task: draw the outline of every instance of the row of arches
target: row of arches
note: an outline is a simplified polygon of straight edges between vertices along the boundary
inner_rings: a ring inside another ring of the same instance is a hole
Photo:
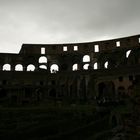
[[[43,64],[47,63],[47,57],[45,56],[41,56],[38,60],[39,64]],[[17,64],[15,67],[15,71],[23,71],[23,66],[21,64]],[[33,71],[35,70],[35,66],[32,64],[31,64],[27,66],[27,71]],[[90,56],[88,55],[84,55],[83,58],[83,62],[90,62]],[[6,64],[3,66],[3,70],[5,70],[10,71],[11,69],[11,68],[10,64]],[[78,70],[78,64],[74,64],[72,67],[72,71]],[[54,71],[58,71],[59,69],[58,65],[56,64],[55,64],[51,67],[54,67],[52,68],[56,70]],[[84,70],[87,70],[89,68],[89,64],[85,64],[83,67]],[[45,65],[40,65],[39,68],[42,69],[46,69],[47,71],[47,66]],[[96,62],[95,64],[94,62],[93,69],[98,69],[98,63]],[[126,58],[128,58],[131,52],[131,50],[128,50],[126,53]],[[104,68],[108,68],[108,62],[107,60],[104,64]],[[53,71],[52,69],[51,72]]]
[[[97,62],[95,63],[94,64],[92,69],[96,70],[97,68],[98,70],[98,63]],[[85,64],[83,67],[84,70],[88,70],[90,65],[89,64]]]
[[[50,68],[51,73],[58,71],[59,71],[59,68],[57,64],[52,64]],[[4,64],[2,68],[3,71],[11,71],[11,65],[9,64]],[[15,71],[24,71],[23,66],[24,65],[18,64],[15,66]],[[29,64],[26,68],[27,71],[35,71],[35,66],[33,64]],[[45,65],[40,65],[39,68],[42,69],[47,70],[47,66]]]
[[[45,65],[47,62],[47,57],[43,56],[41,56],[38,61],[40,65],[39,68],[42,69],[43,69],[47,70],[47,66]],[[50,66],[53,68],[50,68],[51,73],[58,71],[59,71],[59,68],[57,64],[53,64],[53,66]],[[23,71],[23,66],[21,64],[17,64],[15,67],[15,71]],[[27,66],[26,70],[29,71],[33,71],[35,70],[35,66],[32,64],[31,64]],[[5,64],[2,69],[3,70],[10,71],[11,69],[11,65],[9,64]],[[83,62],[90,62],[90,56],[88,55],[84,55],[83,58]],[[88,70],[90,65],[89,63],[85,64],[84,63],[83,68],[84,70]],[[78,64],[74,64],[72,67],[72,71],[78,70]],[[92,69],[96,70],[97,68],[98,70],[98,64],[97,62],[93,64]],[[128,50],[126,53],[126,58],[128,58],[131,52],[131,50]],[[107,60],[104,64],[104,68],[106,68],[107,70],[108,66],[108,62]]]
[[[59,66],[56,64],[52,64],[50,68],[51,73],[56,73],[54,72],[59,71]],[[3,71],[11,71],[11,65],[9,64],[4,64],[2,68]],[[23,66],[24,65],[18,64],[16,65],[14,70],[17,71],[24,71]],[[26,71],[34,71],[35,70],[35,66],[33,64],[29,64],[26,68]],[[78,64],[74,64],[72,67],[72,71],[74,71],[78,70]],[[47,70],[47,66],[42,64],[42,65],[39,66],[39,69]],[[90,69],[89,68],[89,65],[91,64],[85,64],[84,66],[83,64],[83,69],[86,70]],[[98,69],[98,63],[96,63],[98,62],[94,63],[93,68],[94,70]],[[105,62],[104,67],[107,68],[108,68],[108,62],[109,61]]]
[[[38,61],[40,63],[38,64],[43,64],[47,63],[47,57],[43,56],[41,56]],[[17,64],[15,67],[15,71],[23,71],[23,66],[21,64]],[[84,55],[83,58],[83,62],[90,62],[90,56],[88,55]],[[28,67],[27,65],[27,71],[34,71],[35,69],[35,65],[34,67],[31,63]],[[10,71],[11,69],[11,68],[10,64],[6,64],[3,66],[3,70],[7,70]],[[74,64],[72,67],[73,72],[74,70],[78,70],[78,64]],[[126,58],[128,58],[131,52],[131,50],[128,50],[126,53]],[[83,69],[87,70],[89,66],[89,64],[85,64],[83,67]],[[43,69],[47,69],[47,66],[44,65],[40,65],[39,68]],[[96,63],[94,63],[93,69],[98,69],[98,64]],[[106,61],[104,65],[104,68],[108,68],[108,61]],[[55,65],[55,68],[58,72],[59,67],[58,69],[58,65],[53,64]]]
[[[94,70],[98,69],[98,64],[99,63],[95,62],[92,67],[91,69],[95,69]],[[73,72],[74,71],[78,70],[78,64],[74,64],[72,67]],[[83,67],[84,70],[88,70],[90,66],[90,64],[84,64]],[[105,67],[107,70],[108,66],[108,61],[106,61],[104,65],[104,69]]]
[[[38,61],[40,63],[47,63],[47,57],[43,56],[41,56]]]
[[[86,70],[88,70],[89,68],[90,67],[91,70],[92,69],[96,70],[99,69],[99,65],[96,61],[93,65],[94,66],[90,66],[91,65],[89,64],[87,64],[83,65],[83,69]],[[108,62],[107,60],[104,64],[104,68],[107,69],[108,67]]]

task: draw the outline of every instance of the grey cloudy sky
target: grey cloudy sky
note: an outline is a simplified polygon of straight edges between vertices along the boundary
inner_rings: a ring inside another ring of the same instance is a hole
[[[23,42],[24,43],[41,43],[45,44],[52,43],[65,43],[80,42],[93,41],[105,39],[109,39],[127,36],[135,35],[140,33],[140,0],[0,0],[0,52],[13,52],[18,53]]]

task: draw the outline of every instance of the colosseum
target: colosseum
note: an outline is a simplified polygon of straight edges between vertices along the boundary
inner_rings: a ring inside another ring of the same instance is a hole
[[[96,99],[105,100],[113,100],[127,96],[131,96],[134,88],[140,78],[140,35],[136,35],[134,36],[93,42],[80,43],[62,44],[23,44],[20,49],[19,53],[0,53],[0,99],[1,103],[5,102],[5,101],[11,104],[18,104],[31,103],[35,101],[39,102],[45,100],[58,100],[85,101],[90,102]]]

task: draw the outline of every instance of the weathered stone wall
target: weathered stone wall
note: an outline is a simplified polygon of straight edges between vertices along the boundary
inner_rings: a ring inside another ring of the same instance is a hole
[[[91,100],[95,98],[113,97],[113,98],[121,94],[131,94],[134,85],[135,77],[140,74],[139,68],[140,62],[140,35],[123,38],[111,40],[94,42],[83,43],[67,44],[23,44],[19,54],[0,53],[0,94],[5,93],[7,97],[12,98],[20,103],[24,100],[25,101],[40,100],[48,98],[68,99],[77,100],[75,99],[84,100]]]

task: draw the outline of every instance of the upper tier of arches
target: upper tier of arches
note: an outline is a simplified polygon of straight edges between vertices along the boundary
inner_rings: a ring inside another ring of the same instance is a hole
[[[140,35],[129,37],[124,38],[104,41],[92,42],[87,43],[67,44],[54,44],[50,45],[34,44],[25,44],[23,45],[19,54],[0,53],[0,70],[7,71],[47,71],[51,73],[55,73],[59,71],[66,72],[81,70],[89,70],[108,69],[120,67],[125,66],[132,66],[138,64],[140,64]]]

